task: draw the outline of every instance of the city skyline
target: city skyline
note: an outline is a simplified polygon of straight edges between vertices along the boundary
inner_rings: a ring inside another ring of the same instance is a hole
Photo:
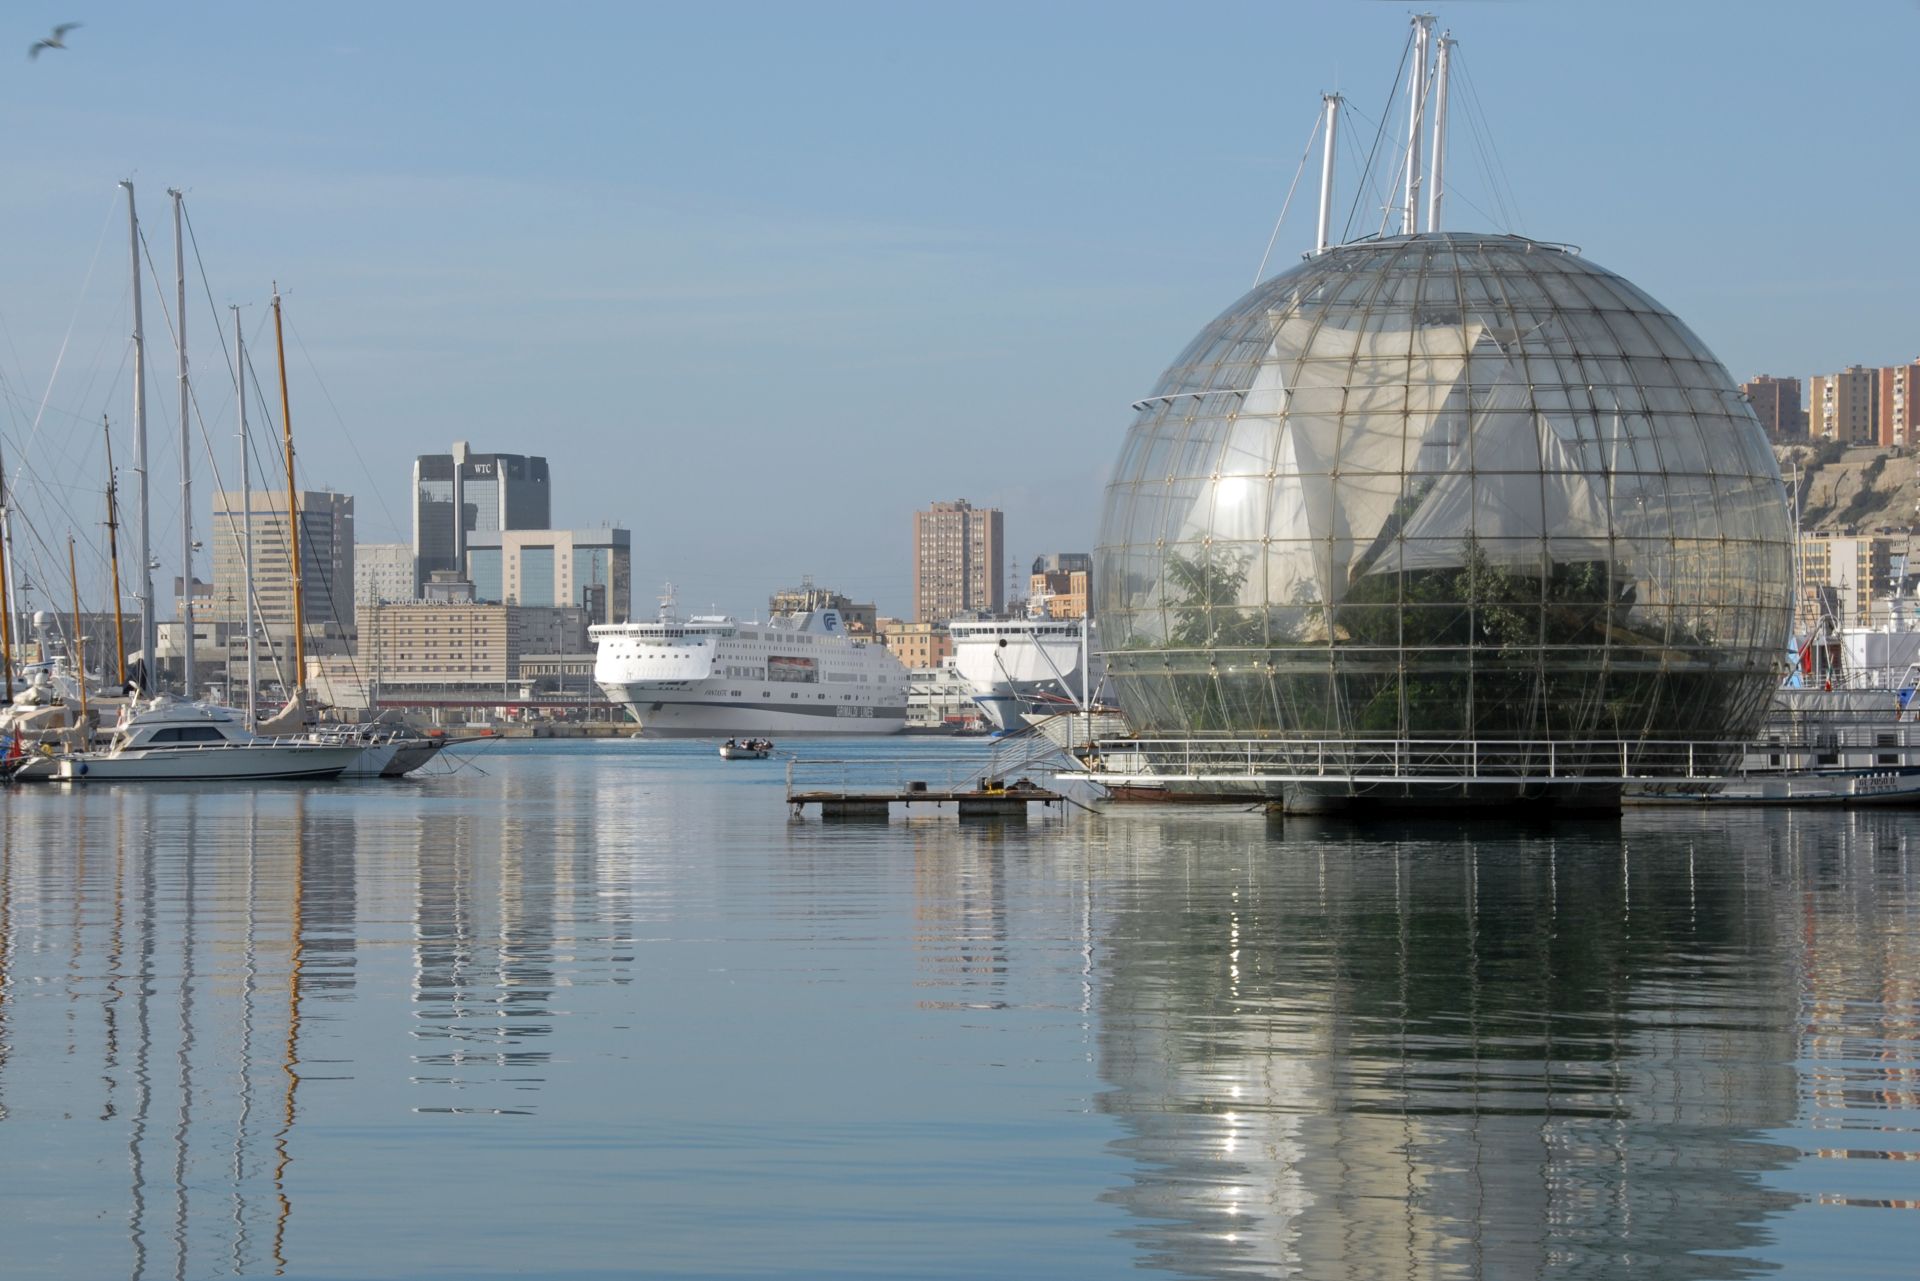
[[[238,303],[272,401],[265,295],[276,278],[287,295],[288,361],[303,487],[355,493],[367,541],[407,539],[406,461],[461,438],[553,459],[555,525],[631,527],[639,594],[669,577],[702,603],[751,614],[769,589],[809,571],[900,614],[911,592],[911,561],[873,530],[895,528],[942,490],[1008,512],[1010,557],[1088,545],[1129,412],[1193,332],[1252,280],[1324,88],[1377,114],[1406,28],[1404,12],[1378,3],[1287,10],[1218,5],[1174,21],[1148,5],[923,13],[845,4],[799,14],[768,6],[745,25],[694,12],[589,10],[594,40],[551,42],[535,14],[482,5],[451,25],[431,13],[167,14],[122,4],[95,9],[71,46],[0,81],[17,175],[0,204],[17,271],[0,311],[7,457],[50,547],[74,524],[84,560],[100,540],[83,490],[99,484],[98,415],[111,413],[126,480],[125,240],[115,181],[137,182],[156,274],[170,287],[163,188],[183,186],[209,284],[190,269],[188,328],[200,414],[217,455],[232,453],[226,348],[206,304]],[[1849,14],[1886,31],[1850,68],[1854,126],[1832,131],[1817,78],[1755,76],[1786,37],[1822,28],[1787,6],[1617,7],[1601,22],[1577,10],[1457,3],[1438,12],[1461,43],[1464,91],[1490,123],[1496,158],[1464,129],[1453,146],[1451,223],[1574,242],[1688,319],[1737,379],[1897,364],[1920,346],[1901,307],[1916,271],[1876,249],[1916,180],[1894,167],[1871,202],[1834,202],[1806,183],[1771,187],[1765,206],[1734,200],[1755,156],[1810,149],[1865,170],[1898,134],[1901,33],[1920,32],[1920,11],[1886,3]],[[156,577],[179,574],[168,290],[148,284]],[[1274,246],[1267,274],[1290,264],[1311,239],[1310,173]],[[1218,75],[1223,35],[1260,50],[1240,77]],[[1505,173],[1521,215],[1500,215],[1486,171]],[[82,491],[64,519],[36,483]],[[1567,129],[1596,101],[1608,102],[1607,128]],[[728,95],[698,92],[712,65],[730,69]],[[23,46],[45,28],[16,18]],[[165,72],[166,110],[147,102]]]

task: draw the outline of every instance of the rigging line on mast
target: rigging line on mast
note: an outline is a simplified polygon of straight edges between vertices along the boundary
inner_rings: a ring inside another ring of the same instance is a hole
[[[1515,222],[1506,206],[1495,169],[1480,122],[1474,111],[1474,104],[1464,65],[1456,52],[1456,67],[1462,88],[1461,110],[1480,170],[1487,185],[1489,198],[1494,206],[1494,215],[1489,215],[1485,209],[1468,201],[1492,226],[1509,233],[1515,232]]]
[[[1511,223],[1504,223],[1502,219],[1489,212],[1467,196],[1457,187],[1450,187],[1447,192],[1447,198],[1458,200],[1478,214],[1490,225],[1498,227],[1503,226],[1511,227]]]
[[[1500,210],[1510,231],[1516,234],[1524,234],[1519,213],[1519,201],[1500,158],[1490,122],[1487,118],[1474,81],[1462,55],[1456,46],[1453,58],[1468,101],[1467,117],[1486,172],[1496,208]]]
[[[383,491],[366,462],[333,399],[294,322],[287,320],[285,325],[294,338],[297,346],[339,427],[341,436],[353,451],[365,477],[373,487],[372,492],[391,528],[398,528],[398,523],[385,501]]]
[[[275,412],[264,391],[252,359],[253,346],[249,345],[245,354],[245,367],[252,380],[252,389],[263,420],[271,429],[275,423]],[[275,678],[283,688],[291,688],[281,661],[280,646],[267,636],[266,641],[266,657]],[[261,474],[265,476],[281,466],[277,454],[272,468],[267,467],[263,456],[257,448],[257,435],[250,426],[246,447],[252,460],[259,465]],[[265,619],[254,584],[248,583],[249,625],[257,622],[264,633]],[[264,314],[256,328],[255,338],[259,337],[268,324]]]
[[[290,330],[303,357],[336,418],[340,422],[341,434],[347,438],[349,445],[354,451],[370,481],[372,476],[339,415],[320,375],[297,330],[291,322],[286,320],[283,311],[282,319],[286,329]],[[330,619],[343,633],[347,630],[339,609],[339,586],[336,582],[333,590],[328,593],[327,609]],[[356,683],[362,679],[356,654],[349,652],[346,656],[348,669]],[[306,469],[304,455],[296,452],[295,463],[296,476],[304,476]],[[392,524],[392,513],[386,510],[384,500],[378,499]],[[376,487],[376,497],[380,490]],[[329,680],[329,691],[332,688]]]
[[[35,444],[79,317],[86,300],[108,229],[111,224],[118,202],[118,193],[110,199],[107,219],[103,221],[101,233],[68,324],[45,390],[42,395],[26,441],[16,447],[20,458],[11,471],[16,475],[31,475],[30,457]],[[18,491],[17,481],[10,474],[6,483],[7,494],[0,494],[0,505],[7,505],[7,495]],[[17,366],[19,360],[8,331],[8,346]]]
[[[1357,189],[1357,195],[1371,194],[1376,203],[1384,203],[1385,197],[1378,184],[1377,175],[1370,174],[1364,169],[1362,157],[1357,142],[1350,133],[1343,133],[1342,140],[1348,158],[1359,178],[1360,185]],[[1350,103],[1342,103],[1349,112],[1354,110]]]
[[[218,307],[212,297],[210,286],[192,222],[191,213],[183,199],[180,204],[189,242],[192,246],[195,265],[198,270],[211,316],[217,322],[221,321]],[[228,387],[234,383],[235,372],[231,353],[227,351],[224,342],[220,344],[228,375]],[[220,324],[217,332],[224,331],[224,324]]]
[[[1395,214],[1400,212],[1400,207],[1395,202],[1395,198],[1390,198],[1382,202],[1382,218],[1376,234],[1383,237],[1387,234],[1387,229]],[[1401,185],[1405,174],[1406,157],[1403,151],[1399,161],[1395,162],[1388,187],[1389,192]]]
[[[1298,166],[1288,190],[1253,279],[1253,284],[1257,286],[1264,277],[1266,267],[1300,181],[1324,122],[1325,111],[1323,106],[1316,114]]]
[[[1394,104],[1399,100],[1401,83],[1414,42],[1414,34],[1409,31],[1399,64],[1396,69],[1389,97],[1383,110],[1378,128],[1361,174],[1361,182],[1356,183],[1355,195],[1340,237],[1342,243],[1350,238],[1354,219],[1357,214],[1367,179],[1372,175],[1374,163],[1387,123],[1392,117]]]
[[[61,347],[61,357],[63,358],[81,308],[84,304],[106,235],[117,209],[118,199],[117,193],[109,201],[107,214],[90,263]],[[12,357],[15,367],[24,371],[24,366],[14,345],[10,328],[0,321],[0,332],[6,339],[8,354]],[[49,380],[46,396],[50,397],[53,381],[58,376],[59,362],[57,358],[54,371]],[[0,374],[0,384],[10,381],[4,374]],[[10,380],[24,384],[24,378]]]

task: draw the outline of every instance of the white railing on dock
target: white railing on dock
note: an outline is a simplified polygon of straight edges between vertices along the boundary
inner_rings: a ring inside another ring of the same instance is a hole
[[[1184,782],[1410,784],[1517,783],[1568,786],[1610,781],[1717,780],[1738,773],[1748,745],[1716,741],[1592,740],[1577,742],[1538,740],[1295,738],[1128,738],[1100,740],[1082,768],[1062,776],[1109,784]]]

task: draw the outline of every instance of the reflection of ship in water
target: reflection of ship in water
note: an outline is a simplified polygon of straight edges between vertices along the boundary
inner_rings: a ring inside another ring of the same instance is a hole
[[[1290,1274],[1314,1277],[1609,1275],[1627,1259],[1693,1276],[1739,1273],[1732,1257],[1765,1244],[1759,1221],[1792,1199],[1755,1190],[1755,1175],[1788,1165],[1798,1153],[1764,1138],[1796,1117],[1793,895],[1767,878],[1768,858],[1718,833],[1620,838],[1618,827],[1513,838],[1422,828],[1403,840],[1297,825],[1250,857],[1244,825],[1145,817],[1114,828],[1115,854],[1138,865],[1123,902],[1104,914],[1099,1063],[1110,1089],[1101,1104],[1128,1132],[1116,1145],[1135,1172],[1110,1198],[1133,1214],[1145,1262],[1191,1275]]]

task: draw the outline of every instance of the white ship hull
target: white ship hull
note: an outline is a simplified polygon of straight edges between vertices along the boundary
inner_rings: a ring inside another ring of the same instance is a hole
[[[610,701],[622,704],[647,737],[775,737],[895,734],[906,728],[906,708],[827,706],[797,710],[768,703],[748,704],[727,701],[719,693],[703,696],[698,690],[654,690],[643,687],[602,686]]]

